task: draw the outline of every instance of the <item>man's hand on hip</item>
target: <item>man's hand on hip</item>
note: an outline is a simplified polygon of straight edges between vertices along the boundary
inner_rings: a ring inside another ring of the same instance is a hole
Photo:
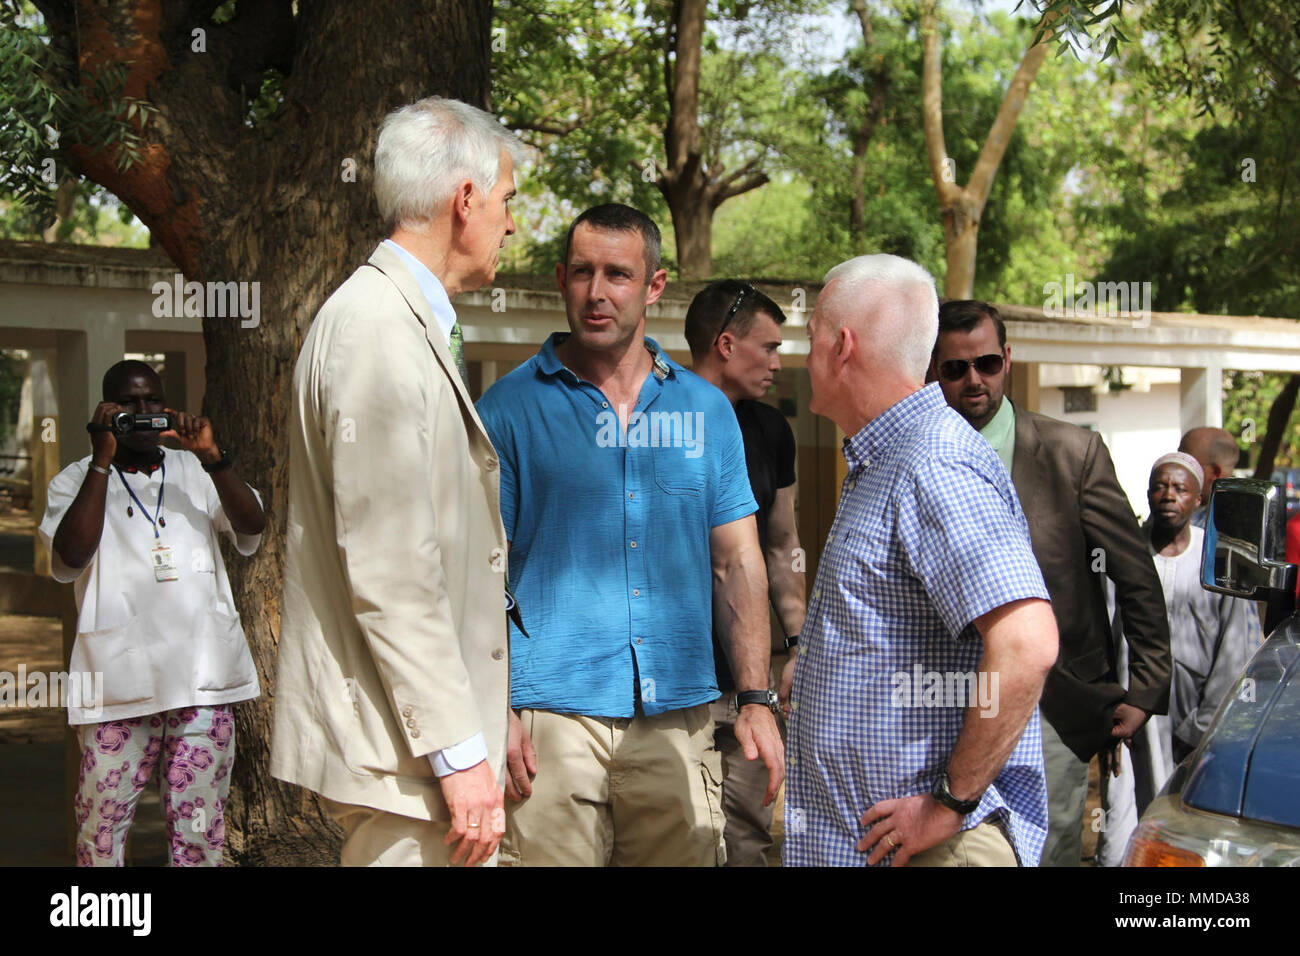
[[[944,842],[959,832],[964,818],[955,811],[943,805],[927,793],[906,798],[885,800],[876,803],[860,818],[861,825],[869,827],[867,834],[855,846],[861,852],[871,851],[867,862],[874,866],[893,850],[895,854],[891,866],[903,866],[913,856]]]
[[[779,703],[788,721],[790,714],[790,700],[798,654],[798,645],[790,648],[788,659],[782,669],[778,686],[778,693]]]
[[[451,825],[445,840],[447,844],[458,843],[451,857],[451,863],[460,863],[463,858],[466,866],[476,865],[492,855],[505,831],[505,814],[502,790],[498,786],[488,762],[484,760],[467,769],[439,778],[439,783],[451,813]]]
[[[523,725],[516,711],[511,708],[508,720],[507,771],[505,792],[513,801],[520,801],[532,793],[531,781],[537,772],[537,756],[528,731]]]
[[[768,806],[773,802],[785,777],[784,748],[773,714],[767,707],[757,704],[747,704],[740,708],[734,726],[734,734],[748,761],[761,757],[769,772],[769,779],[763,805]]]

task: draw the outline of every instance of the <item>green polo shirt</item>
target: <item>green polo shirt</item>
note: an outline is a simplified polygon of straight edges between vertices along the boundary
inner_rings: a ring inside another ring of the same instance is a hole
[[[1008,473],[1011,474],[1014,453],[1015,435],[1015,414],[1010,400],[1004,397],[999,410],[980,432],[997,453]]]

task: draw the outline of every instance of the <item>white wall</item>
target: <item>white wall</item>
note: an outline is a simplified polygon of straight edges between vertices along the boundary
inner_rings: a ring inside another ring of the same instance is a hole
[[[1064,414],[1064,392],[1059,387],[1043,386],[1040,393],[1042,414],[1099,431],[1110,450],[1120,482],[1138,516],[1143,518],[1148,512],[1146,491],[1151,465],[1160,455],[1176,450],[1181,437],[1179,384],[1150,384],[1149,390],[1141,392],[1134,389],[1097,395],[1096,412]]]

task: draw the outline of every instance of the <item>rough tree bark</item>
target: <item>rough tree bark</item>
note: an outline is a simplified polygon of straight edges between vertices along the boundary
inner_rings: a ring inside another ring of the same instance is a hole
[[[752,160],[728,173],[720,162],[709,164],[703,154],[698,108],[699,82],[707,0],[676,0],[666,31],[663,66],[669,109],[668,122],[664,132],[666,165],[658,165],[656,183],[670,210],[676,240],[680,275],[684,279],[702,279],[712,275],[711,230],[714,212],[725,201],[768,183],[768,176],[758,168],[758,160]]]
[[[261,549],[253,559],[228,558],[227,566],[262,684],[263,697],[236,707],[238,756],[227,820],[228,858],[242,864],[336,863],[339,834],[307,792],[273,781],[268,766],[286,515],[287,451],[284,427],[296,353],[316,309],[381,239],[369,173],[378,123],[392,108],[434,93],[488,106],[491,0],[387,0],[383,3],[313,0],[290,0],[242,0],[228,23],[212,22],[219,0],[35,0],[58,43],[68,50],[83,76],[111,63],[129,64],[125,92],[157,107],[143,160],[124,173],[115,168],[113,153],[65,143],[71,168],[113,191],[142,220],[188,280],[260,282],[260,324],[243,329],[238,318],[204,318],[208,384],[204,410],[244,476],[263,493],[269,521]],[[249,104],[272,69],[281,75],[282,104],[269,119],[250,119]],[[355,182],[343,176],[348,161],[355,163]]]
[[[968,299],[972,297],[980,217],[987,201],[996,173],[1028,95],[1029,88],[1048,53],[1051,36],[1050,15],[1040,25],[1041,34],[1025,53],[1009,86],[966,186],[959,185],[947,155],[943,131],[939,37],[935,3],[928,3],[922,11],[923,62],[922,75],[923,103],[923,123],[930,169],[944,223],[946,251],[945,299]]]

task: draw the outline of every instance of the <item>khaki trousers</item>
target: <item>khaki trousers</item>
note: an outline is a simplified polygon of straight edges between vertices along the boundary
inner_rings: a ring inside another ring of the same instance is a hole
[[[1000,822],[994,818],[989,818],[972,828],[961,832],[943,843],[910,858],[906,865],[917,867],[983,867],[987,866],[1016,867],[1018,863],[1014,850]]]
[[[722,790],[722,803],[725,819],[726,867],[762,867],[767,865],[766,854],[773,844],[771,833],[774,805],[763,806],[769,778],[768,768],[762,759],[748,761],[733,731],[737,715],[734,692],[727,692],[710,706],[715,726],[715,745],[721,755],[723,771]]]
[[[1049,822],[1048,835],[1041,856],[1040,867],[1078,867],[1082,865],[1082,841],[1083,819],[1087,796],[1089,763],[1080,761],[1071,749],[1063,742],[1047,720],[1040,720],[1048,805]]]
[[[340,803],[323,798],[323,802],[331,816],[345,831],[345,840],[341,853],[340,865],[346,867],[416,867],[451,866],[450,858],[455,847],[444,842],[450,827],[449,821],[426,821],[390,813],[366,806]],[[480,865],[495,866],[499,854],[494,854]]]
[[[522,709],[519,716],[536,749],[538,768],[532,795],[517,803],[507,798],[507,831],[501,845],[502,865],[551,866],[719,866],[725,861],[724,822],[721,806],[721,759],[713,743],[713,726],[708,703],[659,715],[616,719]]]

